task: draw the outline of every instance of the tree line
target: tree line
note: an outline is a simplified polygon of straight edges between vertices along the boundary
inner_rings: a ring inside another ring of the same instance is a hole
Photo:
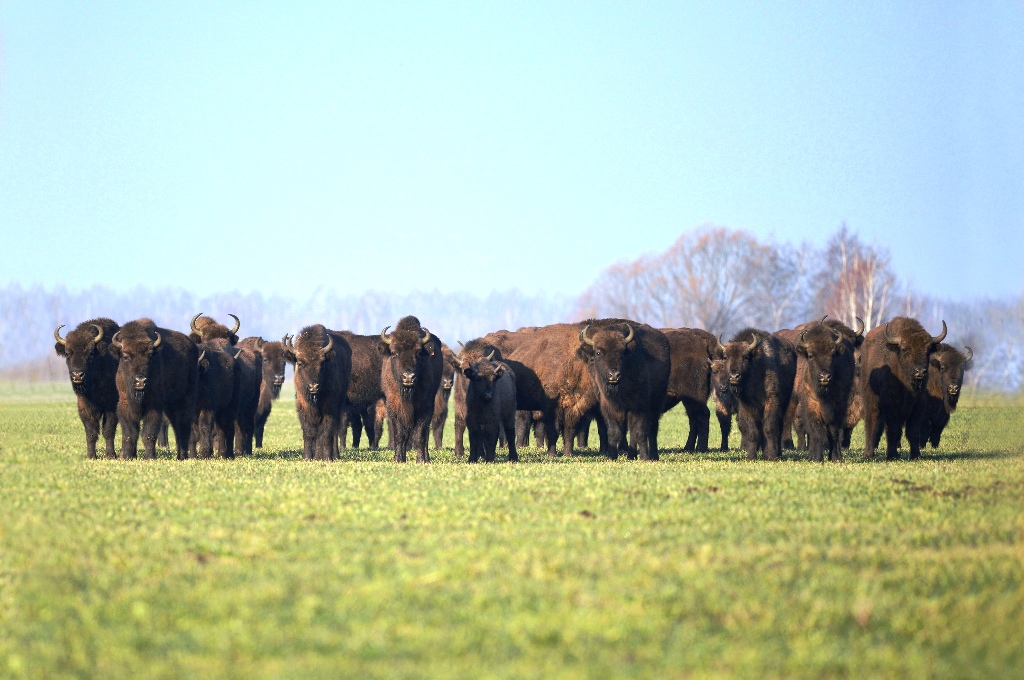
[[[257,292],[198,295],[183,289],[137,289],[122,294],[98,285],[82,291],[13,284],[0,288],[0,375],[8,379],[63,380],[64,365],[52,352],[52,331],[59,323],[71,326],[94,316],[108,316],[120,322],[146,316],[167,327],[181,327],[197,312],[223,318],[230,312],[243,319],[242,335],[262,335],[270,340],[314,322],[363,334],[376,333],[410,312],[447,342],[464,341],[493,331],[596,317],[626,317],[658,327],[696,327],[727,336],[747,326],[770,330],[791,327],[826,314],[854,327],[859,316],[869,329],[897,315],[914,316],[927,328],[937,329],[943,319],[949,324],[952,342],[974,348],[974,366],[964,381],[970,386],[1007,391],[1024,390],[1024,295],[1009,299],[945,300],[913,290],[898,278],[886,249],[867,244],[843,224],[823,246],[760,240],[742,230],[708,226],[685,232],[665,251],[617,263],[605,269],[580,296],[496,292],[483,297],[469,293],[416,292],[398,295],[371,290],[361,295],[342,295],[323,287],[305,300]]]

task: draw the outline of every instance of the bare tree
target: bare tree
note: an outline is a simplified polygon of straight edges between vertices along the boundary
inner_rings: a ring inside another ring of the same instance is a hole
[[[894,301],[900,299],[897,278],[892,270],[888,251],[867,246],[854,234],[850,232],[845,224],[830,238],[822,257],[823,265],[816,278],[817,298],[820,311],[851,325],[855,324],[855,319],[860,317],[870,329],[889,318],[893,311]]]

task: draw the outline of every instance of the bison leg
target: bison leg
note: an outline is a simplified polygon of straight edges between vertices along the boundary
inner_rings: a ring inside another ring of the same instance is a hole
[[[235,459],[234,443],[235,427],[229,410],[226,414],[218,414],[216,425],[217,449],[220,456],[225,459]]]
[[[798,400],[797,395],[794,394],[786,411],[782,427],[782,447],[787,450],[791,450],[795,449],[793,437],[793,430],[795,422],[797,418]]]
[[[271,409],[269,409],[265,412],[260,412],[256,414],[254,433],[255,447],[259,449],[263,448],[263,439],[265,430],[265,426],[270,414]]]
[[[337,422],[334,416],[328,414],[324,414],[321,419],[316,435],[314,443],[314,456],[316,460],[330,461],[336,449],[337,443]]]
[[[704,452],[708,451],[708,445],[710,425],[710,410],[706,404],[692,399],[683,399],[683,404],[686,411],[690,430],[683,451],[693,451]]]
[[[121,426],[122,434],[122,451],[121,455],[122,459],[133,459],[137,457],[137,442],[139,435],[139,422],[130,417],[119,414],[119,422]]]
[[[455,456],[461,459],[465,454],[464,435],[467,428],[465,420],[456,413],[454,427],[454,442]]]
[[[442,419],[439,417],[437,423],[432,428],[431,434],[435,449],[442,448],[443,436],[443,432],[446,418]]]
[[[842,431],[842,449],[849,449],[851,444],[853,428],[851,427],[844,427]]]
[[[116,459],[115,446],[115,434],[118,421],[116,412],[109,411],[103,414],[102,426],[102,430],[105,441],[105,457],[109,459]]]
[[[205,409],[200,411],[192,429],[191,443],[193,446],[191,452],[199,458],[207,459],[212,457],[214,432],[215,425],[214,420],[215,412]]]
[[[826,430],[823,423],[816,419],[805,418],[805,422],[807,426],[808,448],[808,455],[811,460],[822,463],[825,449],[828,445],[828,438]]]
[[[349,416],[352,432],[352,436],[353,444],[351,448],[358,449],[361,441],[363,430],[363,423],[357,412],[353,412],[342,417]],[[344,439],[344,432],[339,425],[339,431],[341,431],[342,439]],[[369,438],[369,433],[367,433],[367,438]]]
[[[894,460],[899,458],[899,448],[902,438],[902,424],[898,419],[890,417],[885,424],[886,432],[886,456],[887,460]]]
[[[732,423],[732,416],[727,412],[716,410],[716,415],[720,426],[721,436],[722,434],[720,450],[723,452],[729,451],[729,446],[728,442],[731,431]]]
[[[78,397],[78,410],[80,418],[85,430],[87,447],[87,458],[92,459],[96,459],[96,445],[98,440],[100,429],[100,413],[94,408],[92,404],[82,397]]]
[[[163,419],[163,414],[159,411],[154,410],[147,413],[143,418],[140,436],[142,437],[145,455],[147,459],[156,459],[156,442]]]
[[[168,432],[170,428],[170,421],[165,417],[164,417],[161,424],[157,442],[157,446],[164,448],[169,448]]]
[[[516,445],[520,447],[525,447],[529,446],[529,437],[532,418],[532,412],[523,410],[516,411],[515,423],[516,441]]]
[[[762,438],[760,425],[746,407],[741,407],[738,412],[737,417],[737,422],[741,435],[741,449],[745,451],[749,460],[755,460],[759,449]]]
[[[508,462],[516,462],[519,460],[515,438],[508,438]],[[514,431],[516,427],[516,418],[513,411],[513,415],[505,417],[504,422],[504,428],[508,431]]]
[[[348,448],[347,443],[347,436],[350,425],[350,421],[351,415],[348,409],[342,411],[339,421],[338,429],[339,445],[342,450]],[[357,448],[359,444],[355,444],[352,448]]]

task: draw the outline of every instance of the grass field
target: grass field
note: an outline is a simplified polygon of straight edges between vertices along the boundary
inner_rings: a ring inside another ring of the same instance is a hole
[[[471,465],[453,461],[451,449],[439,451],[430,466],[388,463],[389,452],[347,451],[336,464],[304,462],[293,401],[277,402],[268,427],[267,447],[248,460],[178,462],[165,450],[158,461],[85,461],[82,429],[67,385],[25,387],[0,384],[0,677],[67,678],[578,677],[953,677],[1024,677],[1024,524],[1024,403],[1019,399],[967,397],[954,417],[941,450],[914,462],[861,462],[859,431],[846,464],[813,464],[792,453],[782,463],[747,462],[737,450],[700,456],[678,452],[687,432],[680,409],[662,420],[663,462],[609,462],[588,451],[572,460],[552,459],[530,448],[521,464]]]

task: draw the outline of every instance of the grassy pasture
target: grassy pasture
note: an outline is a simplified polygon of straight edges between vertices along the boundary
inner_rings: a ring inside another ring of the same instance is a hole
[[[862,462],[860,431],[846,464],[813,464],[792,453],[781,463],[747,462],[739,451],[695,455],[678,452],[688,429],[681,408],[662,419],[663,462],[607,461],[587,450],[573,460],[553,459],[529,448],[522,463],[471,466],[453,461],[451,448],[436,453],[432,466],[388,463],[389,452],[347,451],[337,464],[303,462],[293,401],[276,403],[263,450],[247,460],[177,462],[165,450],[158,461],[84,461],[84,438],[67,385],[23,387],[0,384],[0,677],[303,678],[342,677],[1020,677],[1024,671],[1024,598],[1022,594],[1024,470],[1024,405],[1020,400],[968,397],[955,416],[940,451],[915,462]]]

